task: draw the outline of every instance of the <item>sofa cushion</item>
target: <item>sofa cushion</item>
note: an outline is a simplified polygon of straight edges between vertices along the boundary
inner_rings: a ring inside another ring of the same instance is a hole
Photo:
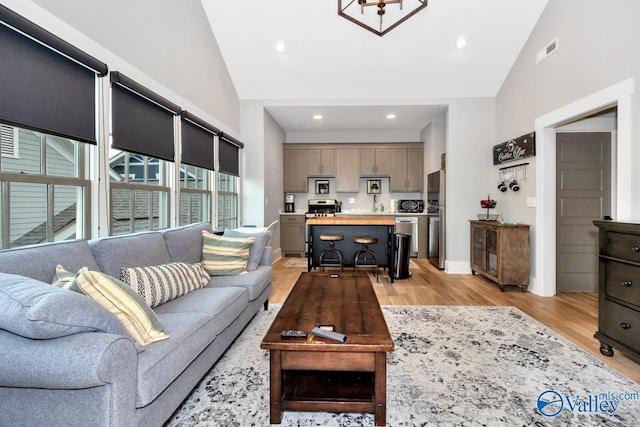
[[[245,289],[237,287],[233,288],[228,288],[203,288],[195,291],[180,298],[171,301],[156,308],[157,313],[161,316],[167,313],[190,313],[195,312],[206,313],[212,316],[213,320],[212,325],[218,335],[231,324],[244,310],[247,306],[249,301],[248,295]]]
[[[74,281],[70,283],[65,280],[53,280],[68,289],[83,293],[100,304],[117,317],[124,327],[138,344],[145,345],[168,338],[157,316],[141,297],[124,283],[102,272],[91,271],[83,267],[76,275]],[[61,267],[57,269],[58,275],[68,277],[68,272]]]
[[[115,316],[99,304],[84,295],[55,287],[43,282],[17,275],[0,273],[0,305],[1,309],[0,322],[0,328],[24,337],[34,339],[50,339],[85,332],[103,332],[126,336],[130,336]]]
[[[247,265],[247,271],[254,271],[258,266],[262,257],[266,242],[270,234],[266,230],[262,231],[250,231],[252,228],[245,228],[243,229],[235,229],[237,230],[225,229],[223,237],[242,238],[254,237],[255,241],[249,248],[249,257]]]
[[[185,226],[163,230],[160,231],[164,237],[166,245],[172,261],[177,262],[185,262],[190,264],[202,261],[202,240],[203,242],[202,230],[212,232],[211,224],[205,222]]]
[[[200,355],[203,350],[215,340],[216,333],[212,323],[212,316],[205,313],[191,312],[193,313],[177,313],[159,314],[160,318],[171,338],[167,340],[153,343],[145,347],[145,352],[138,355],[138,366],[136,407],[140,408],[150,404]],[[172,301],[178,301],[190,295]]]
[[[163,235],[159,232],[144,232],[140,233],[96,239],[89,241],[89,245],[98,265],[101,271],[113,277],[120,277],[121,267],[140,267],[164,264],[168,263],[172,261],[167,249]]]
[[[202,264],[206,271],[211,275],[228,275],[245,274],[249,257],[249,248],[255,241],[255,237],[239,238],[234,238],[215,235],[206,231],[202,231],[203,238],[202,255]]]
[[[192,264],[181,262],[175,262],[156,266],[122,268],[120,278],[123,282],[144,298],[147,304],[152,308],[193,291],[206,285],[209,281],[210,277],[199,262]]]
[[[259,297],[272,281],[272,267],[270,266],[260,265],[257,269],[246,274],[233,276],[218,276],[212,277],[206,288],[235,287],[240,287],[246,289],[248,293],[249,301],[252,301]]]
[[[45,283],[50,283],[55,271],[56,265],[64,262],[68,269],[76,271],[83,267],[95,270],[99,269],[87,242],[83,240],[73,240],[14,248],[0,251],[0,272],[25,276],[38,280]]]

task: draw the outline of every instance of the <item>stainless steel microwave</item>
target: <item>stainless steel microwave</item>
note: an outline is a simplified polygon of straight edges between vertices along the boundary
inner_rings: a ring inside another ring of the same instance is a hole
[[[413,199],[411,200],[399,200],[398,205],[398,212],[403,213],[422,213],[424,210],[424,201],[419,199]]]

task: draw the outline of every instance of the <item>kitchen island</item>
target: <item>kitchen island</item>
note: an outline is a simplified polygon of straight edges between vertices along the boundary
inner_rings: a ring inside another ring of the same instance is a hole
[[[391,282],[393,282],[393,263],[395,252],[395,244],[393,236],[395,231],[395,221],[394,217],[378,216],[349,216],[347,217],[325,217],[309,218],[306,223],[308,230],[308,271],[318,267],[320,254],[329,247],[329,242],[323,241],[319,238],[321,234],[340,234],[344,236],[344,240],[336,242],[336,249],[340,249],[344,256],[344,266],[353,268],[354,262],[353,256],[356,251],[362,248],[361,244],[354,243],[353,238],[360,236],[374,237],[378,240],[376,244],[369,245],[369,249],[375,253],[377,258],[379,267],[387,269]]]

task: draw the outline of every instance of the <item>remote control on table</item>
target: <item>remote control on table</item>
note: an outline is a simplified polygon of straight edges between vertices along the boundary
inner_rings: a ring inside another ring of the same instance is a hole
[[[307,336],[307,332],[298,330],[285,330],[281,331],[281,337],[293,337],[298,338]]]
[[[325,330],[319,327],[314,327],[311,332],[315,335],[321,337],[330,339],[341,342],[346,342],[347,338],[344,334],[332,331]]]

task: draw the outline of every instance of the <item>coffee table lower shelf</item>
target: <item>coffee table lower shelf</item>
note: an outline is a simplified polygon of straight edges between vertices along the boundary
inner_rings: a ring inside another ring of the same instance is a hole
[[[375,396],[375,377],[373,372],[317,371],[282,371],[282,410],[305,411],[340,412],[374,412]]]

